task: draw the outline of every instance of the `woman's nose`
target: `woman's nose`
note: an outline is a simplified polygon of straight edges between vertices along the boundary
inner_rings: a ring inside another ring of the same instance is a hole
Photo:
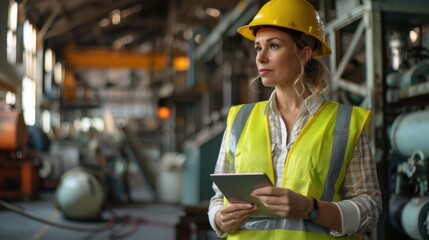
[[[265,51],[261,50],[260,53],[259,51],[256,57],[256,61],[262,63],[266,63],[268,59],[267,59]]]

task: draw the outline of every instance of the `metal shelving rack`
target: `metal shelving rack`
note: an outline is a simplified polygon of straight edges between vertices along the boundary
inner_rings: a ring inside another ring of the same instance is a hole
[[[388,161],[389,145],[387,135],[387,130],[389,109],[400,104],[401,100],[405,104],[412,104],[407,96],[396,102],[386,102],[386,95],[387,90],[386,79],[388,71],[388,61],[385,44],[386,27],[389,23],[387,19],[394,19],[396,15],[403,19],[403,23],[411,25],[410,19],[415,19],[416,15],[420,15],[424,18],[428,18],[429,8],[425,0],[363,0],[355,2],[356,6],[345,11],[337,9],[337,17],[327,23],[326,30],[333,53],[329,58],[330,71],[333,78],[331,85],[331,95],[336,101],[347,102],[344,92],[348,92],[359,96],[363,99],[358,105],[372,109],[373,115],[373,123],[370,132],[376,159],[381,188],[383,192],[383,214],[380,218],[378,231],[371,235],[372,239],[390,239],[387,225],[388,201],[386,194],[389,184],[393,184],[388,177]],[[362,46],[364,40],[365,53],[364,66],[366,70],[362,84],[354,82],[342,77],[347,65],[355,54],[358,46]],[[342,31],[346,31],[352,36],[348,47],[341,49]],[[429,91],[419,93],[419,98],[423,95],[429,95]],[[412,17],[406,19],[407,15]]]

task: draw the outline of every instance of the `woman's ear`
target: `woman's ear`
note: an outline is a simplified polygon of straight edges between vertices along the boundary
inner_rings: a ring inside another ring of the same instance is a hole
[[[309,46],[306,46],[302,49],[301,54],[301,59],[305,64],[311,59],[313,51]]]

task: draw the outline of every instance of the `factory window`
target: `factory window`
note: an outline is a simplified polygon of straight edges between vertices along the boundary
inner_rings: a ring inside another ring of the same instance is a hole
[[[36,52],[37,34],[36,30],[33,26],[29,21],[25,21],[23,29],[24,41],[24,50],[23,54],[25,74],[22,84],[22,105],[24,116],[25,121],[27,125],[34,125],[36,117],[36,74],[37,70],[36,63]]]
[[[16,59],[17,39],[16,34],[17,30],[18,14],[18,6],[17,2],[13,1],[10,1],[9,7],[8,18],[8,22],[7,27],[8,25],[7,36],[7,59],[9,63],[14,64],[16,63]]]

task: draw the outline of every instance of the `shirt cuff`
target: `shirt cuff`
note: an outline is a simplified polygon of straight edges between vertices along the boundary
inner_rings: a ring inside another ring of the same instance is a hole
[[[335,232],[331,232],[335,236],[341,236],[352,235],[356,233],[360,225],[361,220],[360,211],[358,207],[353,201],[349,200],[345,200],[338,202],[334,202],[338,207],[340,211],[342,222],[342,231],[341,233]]]
[[[225,233],[219,230],[215,222],[215,214],[224,206],[220,205],[218,205],[210,208],[208,214],[209,221],[212,228],[215,232],[217,236],[221,238],[225,238],[227,237],[227,233]]]

